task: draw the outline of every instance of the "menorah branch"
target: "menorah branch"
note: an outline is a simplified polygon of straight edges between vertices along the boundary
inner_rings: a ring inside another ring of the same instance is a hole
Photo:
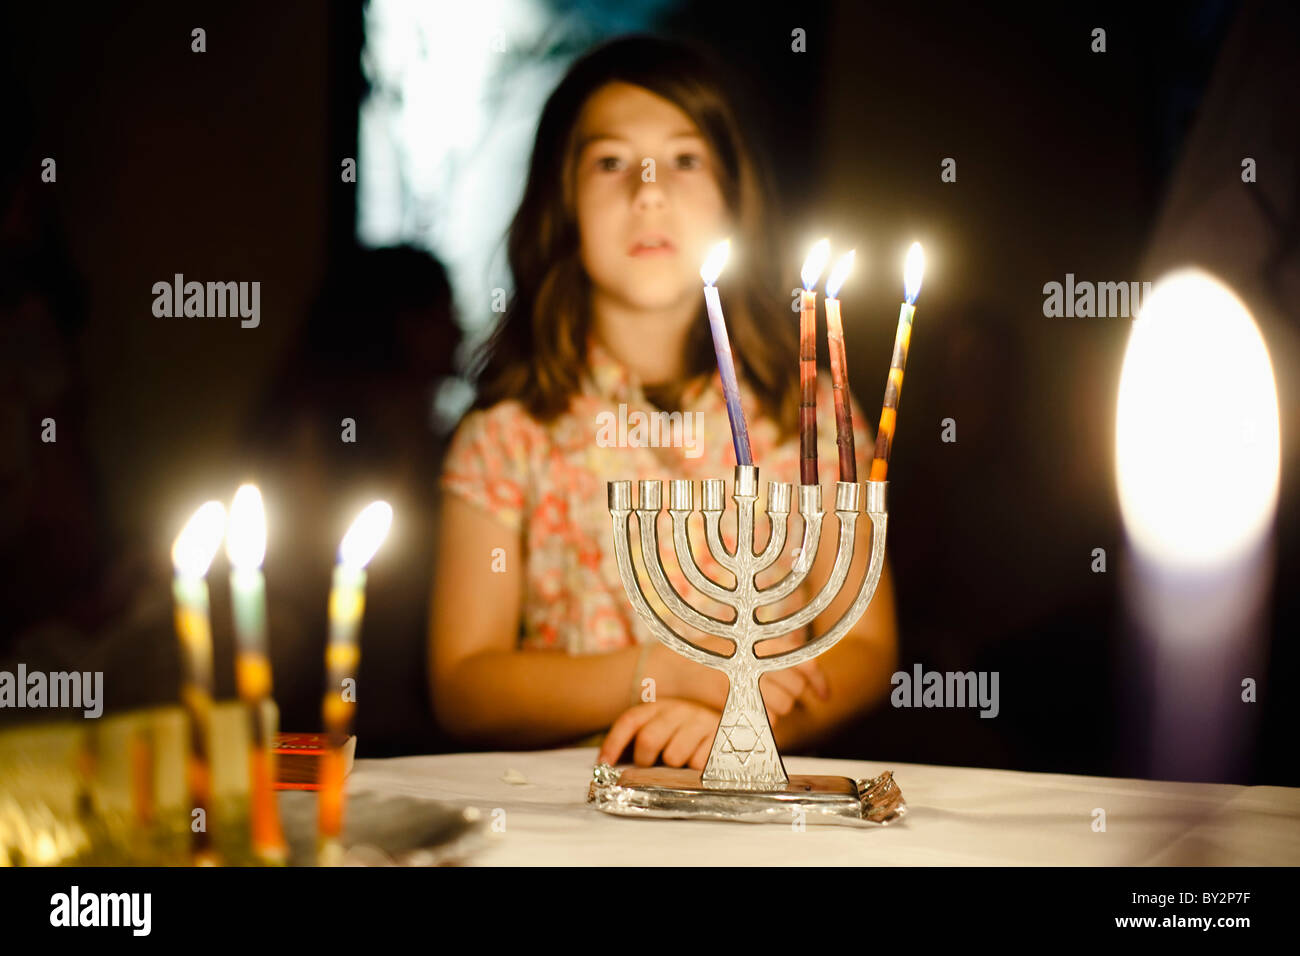
[[[669,509],[673,524],[674,549],[679,557],[679,563],[687,579],[697,590],[714,600],[727,604],[731,604],[735,595],[735,588],[724,587],[705,576],[695,560],[687,523],[690,512],[689,506],[686,510]]]
[[[612,517],[617,565],[625,591],[634,609],[655,637],[667,646],[691,660],[706,666],[717,667],[727,660],[728,656],[694,644],[672,630],[658,615],[647,601],[636,576],[630,553],[630,482],[609,482],[609,508]]]
[[[791,486],[788,482],[768,482],[768,500],[766,509],[768,520],[769,536],[763,552],[759,555],[755,568],[756,572],[764,571],[776,561],[784,549],[787,533]]]
[[[855,533],[859,509],[858,496],[859,486],[853,483],[837,482],[837,513],[839,528],[836,556],[828,580],[809,604],[787,616],[767,622],[754,622],[752,632],[756,641],[768,640],[799,629],[810,623],[830,605],[841,589],[850,569],[855,548]]]
[[[887,522],[888,516],[884,510],[883,493],[885,482],[867,482],[869,499],[874,485],[880,487],[880,505],[883,510],[869,512],[873,527],[870,563],[854,601],[835,624],[829,630],[798,648],[760,659],[760,669],[765,672],[795,666],[813,658],[829,649],[841,640],[862,617],[874,596],[883,570]]]
[[[791,571],[779,582],[757,591],[756,606],[765,606],[782,600],[795,591],[803,582],[812,566],[812,558],[819,550],[822,524],[825,513],[821,507],[821,496],[822,490],[820,485],[800,485],[799,489],[800,495],[800,511],[803,521],[802,541]]]
[[[704,633],[733,640],[736,622],[724,621],[702,613],[690,606],[677,592],[667,578],[660,556],[657,529],[657,517],[659,513],[659,482],[642,481],[639,485],[640,499],[637,511],[644,565],[655,590],[668,609],[688,626]],[[682,556],[678,554],[679,563],[683,562]]]

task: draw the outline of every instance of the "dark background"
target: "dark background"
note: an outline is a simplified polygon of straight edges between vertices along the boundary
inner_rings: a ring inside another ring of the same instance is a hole
[[[1297,248],[1296,13],[1283,4],[1055,5],[1045,8],[839,2],[771,10],[752,4],[685,4],[649,26],[703,40],[738,73],[752,98],[742,106],[774,169],[791,274],[815,234],[858,249],[859,274],[844,299],[851,379],[865,408],[879,401],[902,281],[896,266],[913,238],[929,253],[891,469],[890,553],[898,589],[902,669],[998,670],[1002,712],[880,709],[822,752],[881,759],[1127,776],[1144,773],[1123,719],[1128,634],[1117,583],[1124,543],[1114,482],[1114,405],[1129,319],[1043,317],[1044,282],[1154,280],[1168,262],[1191,253],[1232,282],[1251,307],[1272,353],[1282,415],[1283,463],[1267,659],[1254,738],[1242,741],[1247,767],[1222,779],[1298,786],[1290,734],[1296,723],[1297,572],[1300,568],[1295,387],[1300,290]],[[422,636],[436,502],[432,492],[443,436],[421,420],[421,388],[444,374],[458,334],[440,267],[419,255],[376,256],[354,248],[355,186],[338,181],[340,158],[355,155],[363,20],[358,4],[293,3],[105,6],[42,3],[7,10],[3,114],[6,453],[0,660],[107,666],[110,705],[175,698],[166,567],[171,539],[196,504],[256,475],[272,512],[293,516],[274,529],[268,562],[276,688],[286,730],[317,727],[328,569],[334,544],[365,494],[404,475],[408,520],[372,566],[357,720],[361,757],[442,748],[423,695]],[[151,286],[180,272],[199,280],[261,281],[261,327],[245,330],[235,320],[155,319]],[[212,587],[219,687],[233,694],[222,557]],[[1219,230],[1184,211],[1210,192],[1244,213]],[[340,417],[332,403],[364,409],[357,446],[321,445]],[[1240,183],[1240,156],[1261,156],[1259,184]],[[556,13],[607,15],[608,4],[555,4]],[[58,444],[41,444],[39,421],[57,417]],[[1090,53],[1091,29],[1107,29],[1107,53]],[[192,27],[207,29],[207,53],[190,52]],[[957,183],[939,181],[942,158],[957,159]],[[808,53],[790,52],[792,28],[807,30]],[[57,184],[39,181],[45,156],[57,159]],[[941,419],[957,420],[957,443],[939,441]],[[1107,550],[1107,573],[1090,570],[1095,547]],[[1239,106],[1262,121],[1228,127]]]

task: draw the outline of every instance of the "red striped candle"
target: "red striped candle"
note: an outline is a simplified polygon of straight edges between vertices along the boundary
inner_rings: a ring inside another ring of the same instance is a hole
[[[852,267],[855,251],[850,251],[840,258],[827,280],[825,288],[828,347],[833,386],[837,429],[837,446],[839,461],[839,481],[857,483],[856,456],[846,358],[838,292]]]
[[[804,263],[801,273],[804,288],[801,294],[800,323],[800,378],[801,390],[800,413],[800,480],[803,485],[818,485],[816,398],[817,376],[816,349],[816,295],[813,288],[821,275],[829,255],[829,241],[823,238],[813,246]]]

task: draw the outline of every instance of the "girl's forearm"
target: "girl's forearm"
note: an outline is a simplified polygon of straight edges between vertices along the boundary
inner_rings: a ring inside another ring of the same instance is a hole
[[[634,673],[642,648],[635,646],[608,653],[572,656],[562,651],[529,650],[480,652],[461,661],[442,683],[433,705],[438,721],[448,733],[469,743],[513,749],[527,749],[559,745],[608,728],[619,715],[632,704]]]

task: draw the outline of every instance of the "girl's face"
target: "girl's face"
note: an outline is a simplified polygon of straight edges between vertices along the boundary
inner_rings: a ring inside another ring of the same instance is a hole
[[[582,263],[593,285],[604,295],[630,308],[652,310],[681,305],[687,296],[700,296],[699,269],[712,245],[726,237],[729,217],[716,178],[715,161],[702,134],[685,112],[669,101],[641,87],[623,83],[610,83],[593,93],[580,113],[575,171],[575,195]]]

